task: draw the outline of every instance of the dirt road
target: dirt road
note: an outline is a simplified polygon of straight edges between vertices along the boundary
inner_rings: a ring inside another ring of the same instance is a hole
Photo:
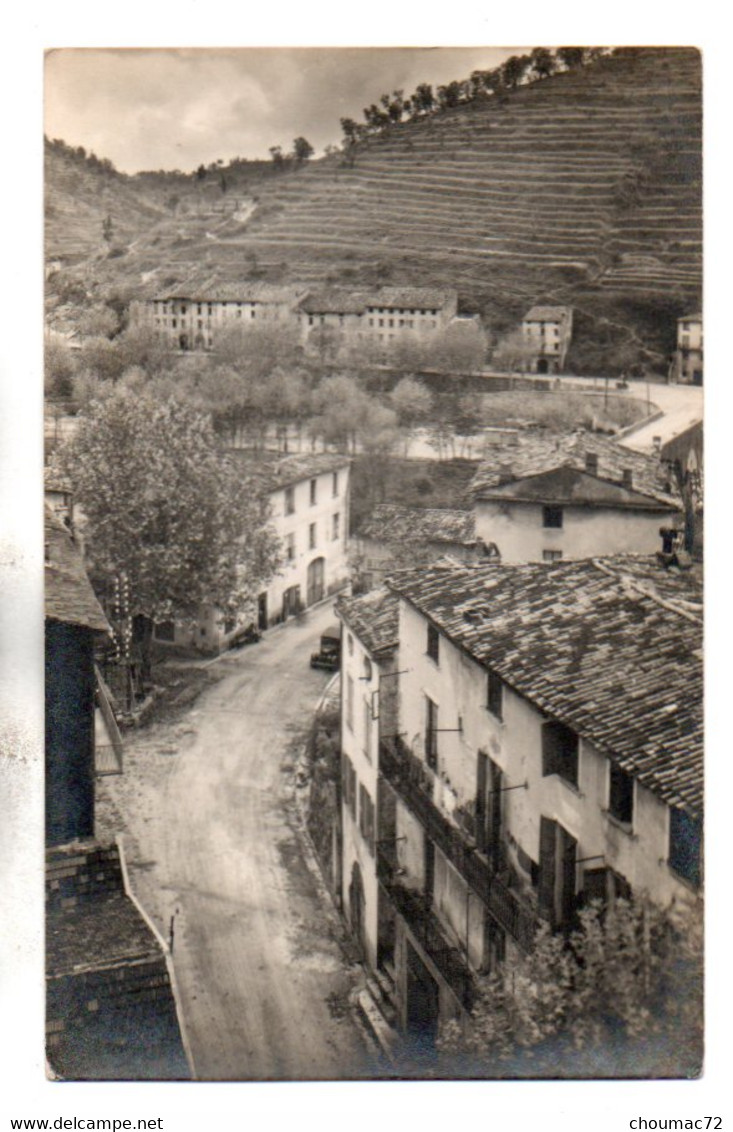
[[[292,805],[293,761],[302,747],[310,717],[329,676],[310,669],[307,660],[322,630],[334,619],[331,608],[323,607],[269,634],[262,642],[216,662],[224,674],[175,725],[161,725],[137,736],[127,749],[124,776],[102,780],[97,835],[122,828],[133,887],[165,938],[173,937],[173,957],[187,1032],[198,1078],[206,1080],[329,1079],[370,1075],[370,1063],[345,1003],[359,972],[344,961],[338,942],[338,922],[307,859]]]

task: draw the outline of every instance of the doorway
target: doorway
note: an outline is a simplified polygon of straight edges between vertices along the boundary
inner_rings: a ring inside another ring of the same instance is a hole
[[[406,1025],[408,1039],[414,1047],[415,1052],[429,1053],[433,1051],[438,1033],[439,1013],[439,986],[408,939],[406,943],[407,955],[407,980]]]
[[[322,556],[311,562],[308,567],[307,576],[307,605],[310,606],[322,600],[325,593],[325,560]]]
[[[263,592],[258,596],[257,605],[257,624],[260,631],[267,629],[268,625],[268,605],[267,592]]]

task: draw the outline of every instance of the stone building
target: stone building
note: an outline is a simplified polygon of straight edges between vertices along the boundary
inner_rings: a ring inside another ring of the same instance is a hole
[[[488,552],[488,548],[476,538],[475,519],[472,511],[443,508],[419,508],[390,503],[376,505],[361,523],[353,539],[352,562],[352,574],[354,582],[360,589],[368,589],[381,584],[388,573],[396,567],[424,562],[433,562],[445,554],[458,561],[471,561],[479,559]]]
[[[494,543],[503,562],[545,561],[622,553],[654,553],[659,547],[659,527],[678,523],[682,506],[671,472],[658,457],[636,452],[605,436],[584,431],[561,433],[530,429],[510,437],[506,443],[496,447],[478,469],[469,489],[474,498],[475,532],[486,544]]]
[[[428,1050],[447,1019],[466,1020],[481,975],[511,971],[530,947],[539,923],[567,931],[584,901],[644,895],[660,907],[700,911],[702,876],[702,614],[700,580],[692,572],[666,571],[652,558],[631,556],[554,564],[439,566],[395,574],[389,583],[398,613],[385,596],[368,594],[344,607],[344,633],[354,637],[354,653],[347,654],[343,741],[346,764],[344,784],[344,885],[350,884],[357,857],[364,896],[363,946],[385,1015],[405,1037]],[[362,787],[371,796],[362,819]],[[353,728],[345,721],[353,694]],[[359,840],[362,823],[374,839]],[[347,915],[353,898],[344,890]]]
[[[266,486],[270,502],[270,523],[280,542],[281,554],[277,574],[256,597],[255,607],[240,621],[229,620],[212,605],[203,605],[196,626],[190,627],[170,622],[156,624],[155,639],[159,642],[197,648],[205,652],[219,652],[251,622],[261,631],[298,613],[345,586],[348,581],[349,502],[350,496],[350,461],[348,457],[327,453],[302,454],[285,456],[261,452],[255,454],[239,449],[230,449],[227,457],[238,462],[249,477],[255,476]]]
[[[677,327],[677,347],[675,359],[675,374],[677,381],[688,384],[703,385],[703,322],[701,313],[696,313],[678,318]]]
[[[562,373],[572,336],[573,309],[566,306],[535,306],[526,314],[522,323],[522,336],[526,347],[531,354],[529,369],[538,374]]]

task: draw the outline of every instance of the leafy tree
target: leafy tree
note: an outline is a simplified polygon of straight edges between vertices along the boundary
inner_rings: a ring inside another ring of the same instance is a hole
[[[108,243],[111,243],[114,233],[114,228],[111,216],[108,214],[102,223],[102,232],[104,240]]]
[[[369,397],[366,404],[366,411],[358,422],[357,431],[357,440],[364,452],[374,456],[385,456],[393,452],[400,440],[400,433],[396,411],[373,397]]]
[[[692,1075],[699,1070],[702,1042],[702,961],[701,930],[696,922],[674,923],[670,916],[641,899],[617,900],[611,908],[595,901],[580,911],[577,928],[567,940],[542,926],[528,956],[483,981],[467,1032],[462,1032],[456,1023],[447,1023],[439,1042],[444,1053],[475,1058],[474,1065],[488,1063],[516,1070],[523,1064],[532,1066],[532,1075],[555,1075],[559,1057],[571,1055],[577,1068],[584,1061],[589,1066],[623,1056],[635,1075],[659,1076],[662,1064],[676,1076]],[[656,1058],[656,1065],[643,1066],[644,1057]]]
[[[560,60],[568,70],[576,69],[584,64],[584,49],[581,47],[561,47],[557,49],[557,55]]]
[[[551,51],[543,47],[538,47],[531,52],[530,59],[531,67],[535,74],[541,78],[548,78],[556,69],[556,61],[554,56]]]
[[[503,83],[513,91],[517,86],[526,73],[530,65],[530,58],[527,56],[511,56],[503,64],[501,70]]]
[[[501,372],[526,372],[536,354],[536,347],[524,337],[521,330],[513,330],[501,338],[494,349],[491,361],[492,367]]]
[[[429,114],[432,110],[435,104],[435,100],[431,84],[421,83],[417,87],[411,99],[412,106],[417,113]]]
[[[120,378],[126,367],[126,361],[118,343],[105,337],[95,336],[85,340],[81,347],[79,366],[80,370],[92,375],[102,381],[116,381]]]
[[[281,146],[273,146],[269,148],[269,152],[274,165],[279,168],[283,166],[286,160],[283,154]]]
[[[321,380],[314,391],[312,402],[314,414],[308,427],[313,437],[319,436],[327,443],[348,451],[356,449],[358,435],[369,408],[371,398],[354,377],[346,375],[332,375]]]
[[[268,523],[268,497],[255,481],[243,482],[241,468],[235,468],[221,452],[208,418],[181,400],[161,402],[131,389],[117,388],[103,401],[95,400],[81,417],[76,435],[60,449],[59,463],[70,479],[86,519],[85,544],[92,578],[101,593],[117,579],[126,579],[130,589],[135,623],[140,626],[140,644],[147,663],[153,621],[168,619],[194,623],[201,605],[208,602],[231,614],[248,612],[256,594],[276,569],[277,541]]]
[[[196,171],[196,177],[198,181],[202,181],[206,178],[207,174],[207,170],[204,164],[200,164]]]
[[[72,351],[62,343],[51,340],[44,347],[44,390],[46,395],[52,398],[69,399],[73,394],[73,379],[76,372],[76,365]]]
[[[429,389],[421,382],[411,376],[406,376],[397,383],[391,393],[390,400],[392,406],[396,412],[401,425],[411,428],[428,417],[433,407],[433,398]]]
[[[299,164],[304,162],[310,158],[315,152],[312,146],[305,137],[299,136],[294,139],[293,145],[295,158]]]
[[[78,321],[78,329],[83,337],[94,337],[113,338],[119,329],[119,320],[116,314],[110,307],[100,305],[89,308],[82,313]]]

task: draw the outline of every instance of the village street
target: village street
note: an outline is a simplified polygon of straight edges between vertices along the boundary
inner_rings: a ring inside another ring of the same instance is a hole
[[[173,724],[160,724],[127,738],[124,775],[100,780],[97,833],[102,839],[122,830],[133,889],[166,940],[173,934],[173,957],[185,1026],[199,1080],[318,1079],[369,1075],[366,1050],[346,1002],[361,969],[344,961],[339,942],[339,923],[313,864],[304,858],[305,844],[293,810],[294,763],[302,747],[313,711],[329,675],[309,668],[309,657],[333,615],[330,602],[271,632],[258,644],[224,656],[211,667],[222,676]]]

